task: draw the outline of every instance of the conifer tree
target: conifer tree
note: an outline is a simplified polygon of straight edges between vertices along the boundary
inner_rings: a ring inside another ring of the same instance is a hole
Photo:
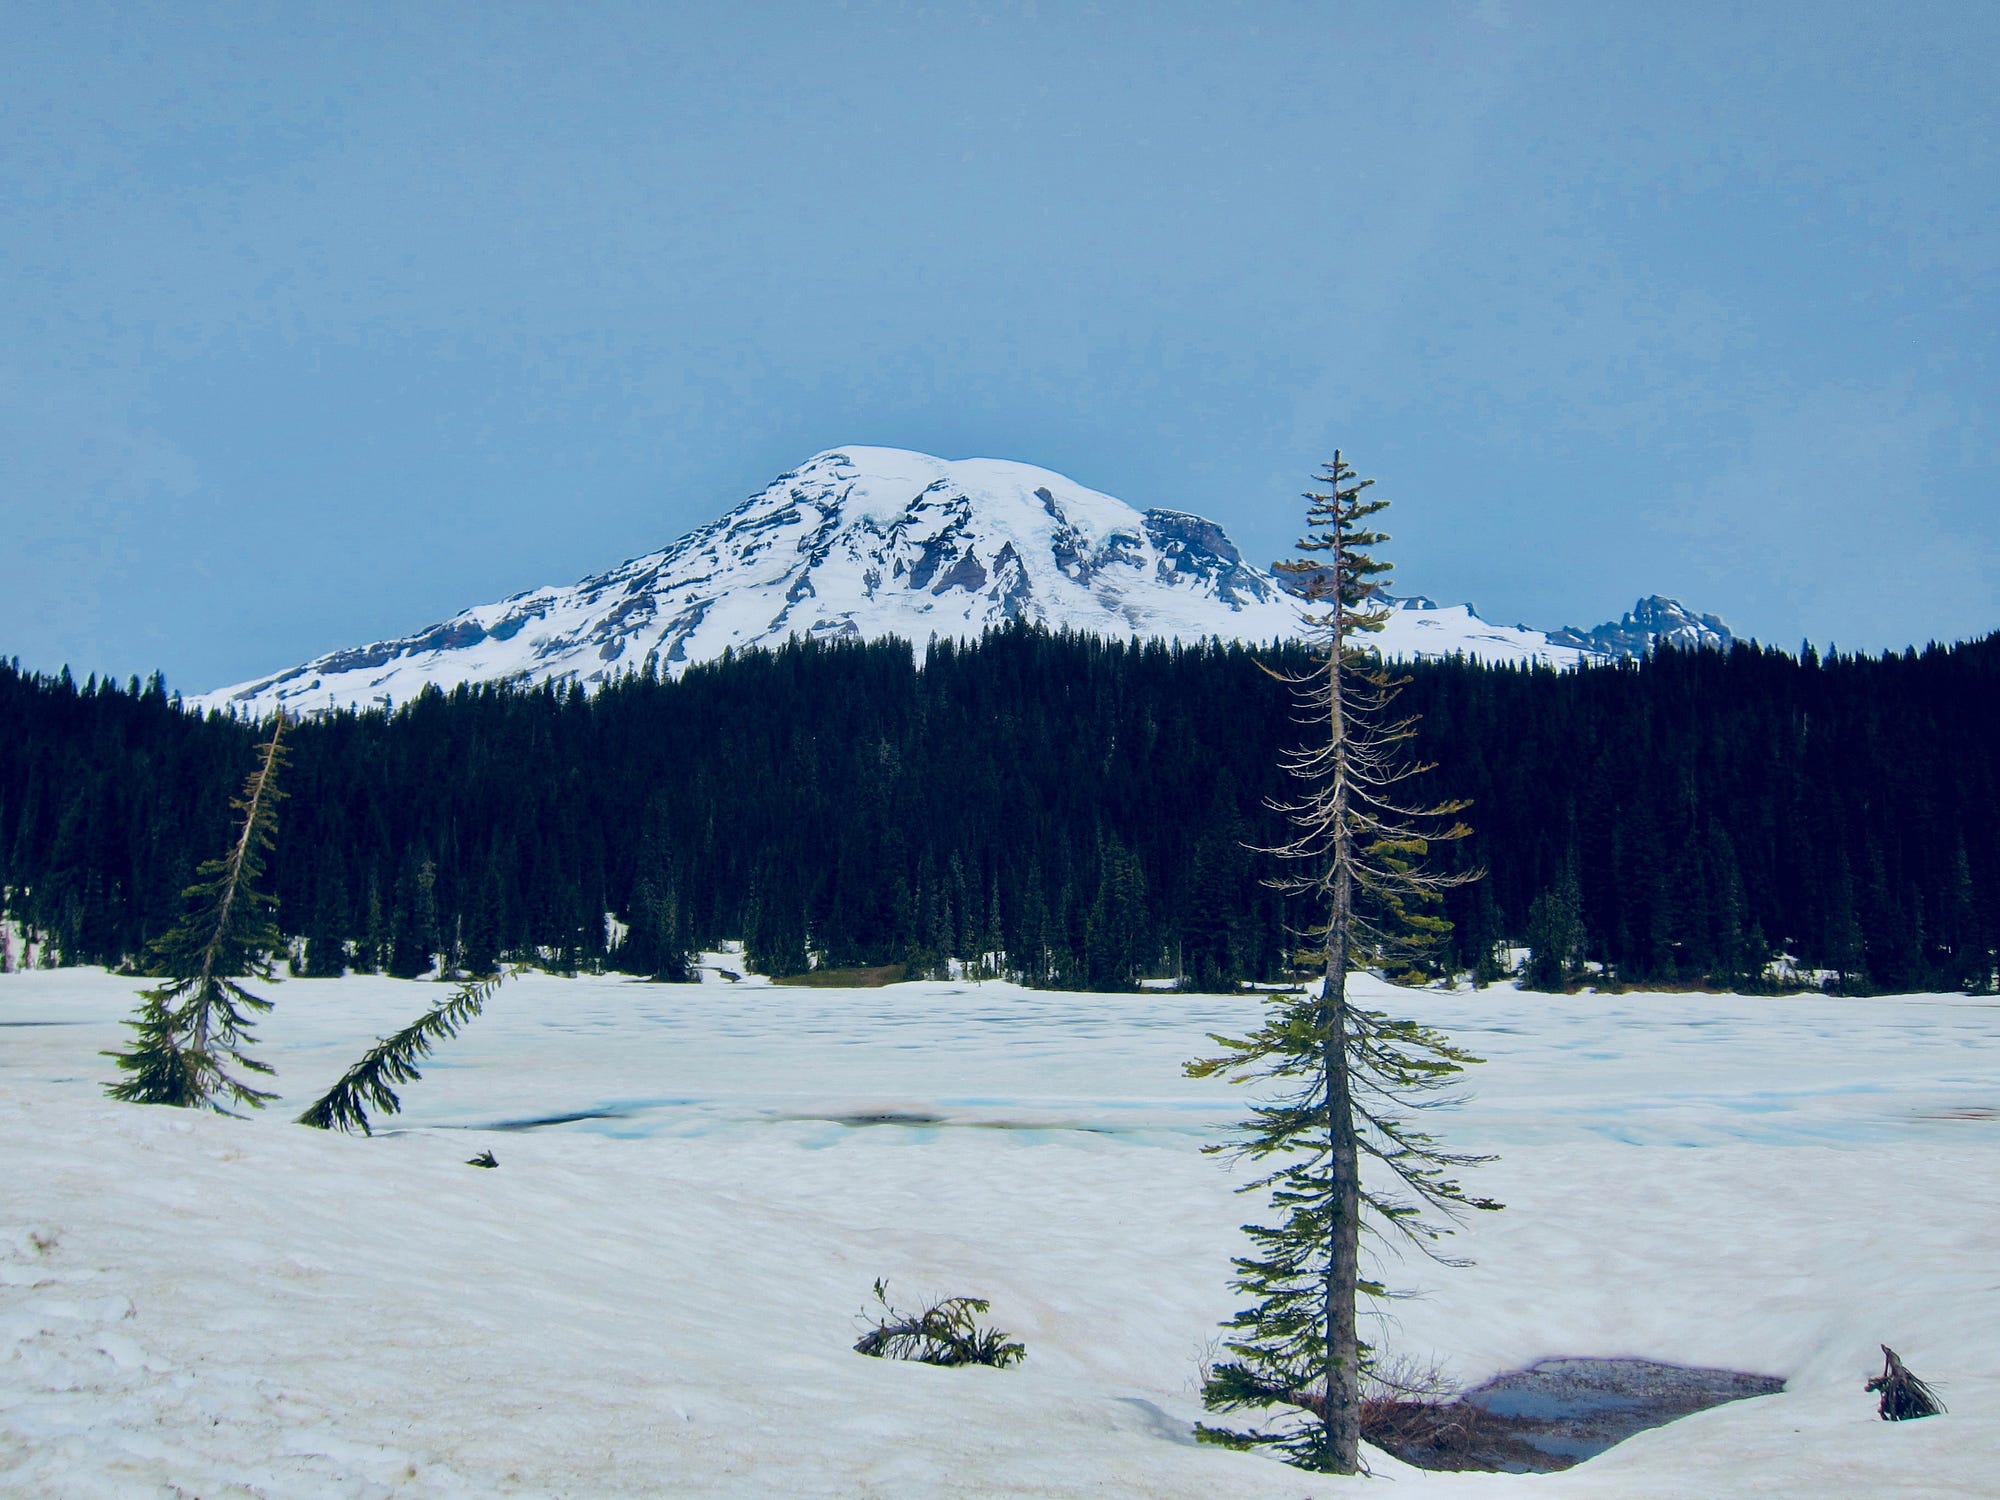
[[[1086,918],[1084,960],[1086,982],[1092,990],[1117,990],[1131,987],[1143,966],[1146,901],[1144,872],[1129,850],[1113,836],[1104,840],[1099,857],[1100,873],[1096,894]]]
[[[1312,1416],[1269,1431],[1202,1428],[1204,1438],[1237,1446],[1272,1445],[1301,1468],[1351,1474],[1359,1469],[1360,1376],[1370,1351],[1357,1334],[1358,1297],[1385,1291],[1360,1273],[1359,1244],[1364,1209],[1375,1232],[1440,1258],[1435,1243],[1460,1208],[1499,1206],[1467,1194],[1450,1174],[1483,1158],[1454,1154],[1408,1122],[1401,1111],[1442,1102],[1434,1092],[1474,1059],[1431,1028],[1354,1005],[1347,996],[1349,970],[1358,964],[1413,972],[1414,961],[1449,934],[1449,924],[1433,910],[1447,888],[1476,878],[1478,872],[1428,873],[1418,863],[1432,842],[1463,839],[1462,802],[1410,803],[1400,785],[1427,768],[1402,756],[1416,721],[1390,711],[1402,684],[1362,642],[1388,618],[1371,600],[1388,566],[1369,551],[1387,538],[1366,525],[1387,503],[1360,498],[1371,481],[1358,480],[1336,450],[1309,502],[1300,559],[1276,565],[1306,584],[1312,651],[1307,669],[1282,676],[1313,739],[1281,758],[1300,793],[1282,808],[1294,830],[1289,841],[1269,851],[1289,864],[1270,885],[1303,901],[1315,915],[1300,929],[1300,964],[1320,977],[1273,999],[1262,1026],[1240,1040],[1217,1036],[1222,1053],[1187,1065],[1196,1078],[1226,1071],[1279,1089],[1273,1101],[1254,1105],[1236,1143],[1209,1148],[1276,1165],[1242,1190],[1268,1190],[1278,1224],[1244,1226],[1254,1248],[1235,1262],[1234,1286],[1256,1300],[1225,1324],[1227,1358],[1213,1367],[1202,1395],[1212,1411],[1287,1404]]]
[[[639,974],[660,982],[684,983],[692,978],[693,956],[682,936],[679,901],[670,881],[657,884],[653,875],[641,875],[629,904],[629,931],[613,957],[612,966],[622,972]]]
[[[1557,994],[1582,979],[1585,936],[1581,913],[1581,898],[1572,862],[1556,886],[1536,896],[1529,912],[1526,939],[1530,952],[1524,977],[1524,988]]]
[[[390,974],[404,978],[420,978],[432,968],[440,942],[435,891],[435,867],[426,852],[413,851],[405,855],[402,871],[396,883],[389,955],[384,967]]]
[[[269,1010],[272,1003],[246,990],[242,977],[271,978],[271,954],[282,945],[274,917],[275,899],[260,888],[266,857],[273,844],[280,790],[276,782],[285,757],[282,713],[232,808],[241,818],[229,852],[200,866],[197,881],[184,892],[187,912],[153,947],[155,965],[165,982],[142,993],[142,1005],[129,1024],[137,1035],[126,1052],[106,1052],[128,1076],[105,1087],[110,1096],[124,1101],[226,1110],[227,1103],[259,1108],[274,1095],[256,1088],[232,1070],[269,1075],[273,1069],[242,1051],[254,1028],[251,1013]]]
[[[345,896],[340,870],[337,866],[322,871],[318,879],[312,916],[305,932],[305,976],[317,978],[339,978],[344,974],[347,962],[346,947],[343,938],[343,913]]]
[[[371,872],[367,892],[363,936],[357,966],[367,972],[379,972],[383,968],[389,953],[389,925],[382,899],[379,875]]]

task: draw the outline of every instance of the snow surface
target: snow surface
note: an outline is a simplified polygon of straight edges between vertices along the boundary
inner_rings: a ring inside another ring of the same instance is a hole
[[[1496,625],[1482,619],[1470,605],[1439,606],[1426,599],[1396,599],[1380,632],[1368,642],[1385,658],[1394,660],[1433,659],[1462,655],[1496,665],[1543,665],[1561,668],[1604,659],[1604,654],[1555,642],[1548,634],[1522,625]]]
[[[946,460],[899,449],[851,446],[822,452],[727,513],[666,548],[566,587],[543,587],[474,608],[405,638],[334,652],[292,669],[188,699],[191,707],[256,715],[401,704],[430,684],[571,681],[592,685],[651,663],[669,676],[732,649],[780,645],[788,639],[975,639],[989,628],[1018,619],[1110,638],[1268,642],[1299,635],[1301,604],[1268,573],[1245,561],[1221,527],[1197,515],[1132,506],[1046,469],[997,459]],[[1401,599],[1378,644],[1392,658],[1464,654],[1492,662],[1571,665],[1606,653],[1555,642],[1543,631],[1488,624],[1467,605],[1440,608],[1426,599]]]
[[[1473,1099],[1437,1122],[1453,1145],[1501,1153],[1474,1180],[1510,1206],[1467,1225],[1468,1270],[1396,1263],[1389,1280],[1421,1291],[1373,1336],[1470,1382],[1551,1355],[1635,1356],[1782,1375],[1790,1389],[1649,1431],[1561,1476],[1430,1475],[1375,1457],[1380,1480],[1321,1478],[1189,1441],[1197,1357],[1235,1301],[1224,1282],[1253,1203],[1230,1192],[1241,1170],[1197,1150],[1240,1114],[1246,1090],[1180,1076],[1208,1032],[1247,1025],[1255,999],[1184,995],[1086,996],[943,982],[854,991],[520,977],[409,1087],[393,1133],[349,1139],[286,1123],[368,1043],[443,994],[437,985],[366,978],[278,984],[261,1048],[286,1099],[250,1121],[112,1103],[99,1092],[135,983],[72,969],[0,978],[0,1494],[41,1496],[1118,1496],[1296,1500],[1300,1496],[1993,1496],[2000,1468],[2000,1064],[2000,1005],[1953,995],[1857,1000],[1486,993],[1390,995],[1488,1057]],[[977,1293],[1030,1353],[1015,1371],[941,1370],[855,1356],[856,1315],[876,1275],[900,1295]],[[1885,1425],[1860,1387],[1888,1341],[1946,1398],[1949,1416]],[[463,1164],[488,1147],[497,1171]]]

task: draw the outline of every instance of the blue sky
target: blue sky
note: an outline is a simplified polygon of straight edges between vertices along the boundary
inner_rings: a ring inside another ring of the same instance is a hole
[[[1303,480],[1338,443],[1390,499],[1398,586],[1543,627],[1614,617],[1643,592],[1672,593],[1766,640],[1876,649],[2000,628],[2000,423],[2000,6],[1988,4],[1251,4],[651,4],[0,6],[0,654],[204,690],[543,583],[562,583],[664,544],[820,449],[854,441],[1037,462],[1131,501],[1213,515],[1261,562],[1288,546]]]

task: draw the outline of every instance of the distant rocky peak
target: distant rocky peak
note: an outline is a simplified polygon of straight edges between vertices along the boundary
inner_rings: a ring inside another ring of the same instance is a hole
[[[1725,649],[1737,639],[1719,616],[1697,613],[1676,599],[1655,595],[1643,598],[1619,620],[1584,629],[1568,627],[1545,633],[1524,625],[1489,627],[1472,605],[1441,606],[1429,596],[1395,594],[1377,586],[1371,598],[1392,614],[1381,644],[1386,654],[1436,655],[1455,633],[1446,618],[1460,616],[1479,628],[1463,636],[1468,641],[1491,640],[1478,630],[1502,633],[1516,645],[1540,641],[1550,650],[1528,648],[1532,656],[1557,666],[1580,660],[1606,661],[1644,657],[1663,642],[1679,649]],[[1315,586],[1324,587],[1328,574],[1324,568],[1274,573],[1277,584],[1303,600]],[[1501,653],[1472,646],[1466,653],[1501,660]]]
[[[1737,640],[1726,624],[1716,615],[1697,613],[1676,599],[1655,595],[1642,598],[1616,622],[1608,622],[1583,631],[1570,626],[1551,633],[1550,640],[1612,659],[1629,659],[1645,656],[1662,643],[1681,649],[1726,649]]]

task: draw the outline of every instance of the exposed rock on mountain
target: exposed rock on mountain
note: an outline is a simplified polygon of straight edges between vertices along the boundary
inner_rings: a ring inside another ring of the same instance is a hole
[[[1655,595],[1642,599],[1619,622],[1602,624],[1586,631],[1567,626],[1550,634],[1550,641],[1608,658],[1632,658],[1643,656],[1663,642],[1678,648],[1704,648],[1725,649],[1736,640],[1728,626],[1713,614],[1697,614],[1679,601]]]

